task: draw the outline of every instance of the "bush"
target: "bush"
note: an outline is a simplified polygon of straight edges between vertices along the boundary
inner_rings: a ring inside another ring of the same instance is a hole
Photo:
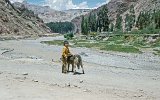
[[[127,46],[121,45],[117,45],[111,44],[113,45],[107,45],[100,48],[101,50],[114,51],[122,52],[131,53],[141,53],[141,51],[137,48],[136,48],[133,46]]]
[[[129,33],[131,34],[140,34],[142,32],[139,30],[134,30]]]
[[[65,38],[68,40],[72,39],[74,36],[74,34],[72,33],[68,33],[64,35],[64,39]]]
[[[53,32],[60,33],[64,34],[65,33],[73,31],[74,29],[75,28],[73,23],[69,22],[51,22],[46,24]]]
[[[95,36],[99,33],[96,32],[91,32],[88,34]]]
[[[142,30],[140,30],[140,34],[158,34],[160,31],[160,29],[156,29],[152,26],[148,26],[148,27]]]
[[[114,33],[112,34],[124,34],[122,30],[116,30],[112,32]]]

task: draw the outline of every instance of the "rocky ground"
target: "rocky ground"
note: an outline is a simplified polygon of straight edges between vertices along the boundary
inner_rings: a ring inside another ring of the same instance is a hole
[[[61,63],[59,59],[61,55],[62,46],[50,46],[39,43],[42,41],[48,40],[63,39],[63,37],[50,37],[46,38],[22,40],[18,40],[0,41],[0,99],[3,100],[52,100],[54,99],[59,100],[97,100],[159,100],[160,98],[160,61],[160,57],[148,52],[141,54],[130,54],[114,52],[103,52],[89,49],[85,48],[71,48],[72,53],[76,53],[81,54],[84,64],[85,74],[81,74],[81,70],[77,70],[78,73],[74,76],[73,73],[63,74],[61,72]]]

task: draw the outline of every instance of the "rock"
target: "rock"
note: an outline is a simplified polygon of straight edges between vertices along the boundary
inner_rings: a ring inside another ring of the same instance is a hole
[[[86,56],[88,56],[85,52],[81,52],[80,55],[88,57]]]
[[[156,78],[152,78],[152,80],[158,80]]]
[[[25,82],[22,80],[18,81],[21,82]]]
[[[74,85],[74,87],[79,87],[76,85]]]
[[[69,82],[68,84],[65,84],[65,87],[70,87],[71,86]]]
[[[137,97],[142,97],[144,95],[140,95]]]
[[[28,75],[28,73],[24,73],[21,75]]]
[[[135,95],[132,97],[142,97],[144,95]]]
[[[57,83],[53,83],[55,84],[51,84],[48,86],[57,86]]]
[[[82,91],[84,92],[90,92],[90,90],[86,89],[84,90]]]
[[[144,90],[140,89],[138,90],[142,92]]]
[[[38,82],[38,80],[31,80],[34,82]]]
[[[27,78],[25,77],[14,77],[14,79],[19,80],[25,80]]]
[[[106,41],[110,38],[108,37],[107,37],[102,40],[105,41]]]
[[[19,9],[22,7],[17,8],[13,8],[13,4],[12,7],[9,7],[5,5],[9,5],[6,1],[6,0],[1,0],[0,3],[1,6],[0,11],[1,11],[0,14],[0,20],[1,24],[2,22],[4,23],[0,25],[0,35],[8,35],[12,37],[15,36],[29,35],[32,36],[32,35],[36,36],[41,35],[47,33],[52,33],[49,31],[51,31],[45,24],[37,15],[32,12],[28,11],[28,9],[26,8],[22,11],[17,9]],[[18,16],[21,15],[21,17]],[[15,37],[14,39],[16,39]],[[7,0],[8,1],[10,0]]]
[[[80,83],[83,83],[83,80],[80,80]]]

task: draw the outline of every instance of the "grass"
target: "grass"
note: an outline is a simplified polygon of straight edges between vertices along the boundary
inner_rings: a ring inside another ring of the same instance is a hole
[[[124,52],[129,53],[141,53],[141,51],[137,48],[136,48],[133,46],[117,45],[106,45],[100,48],[101,50],[112,51]]]
[[[160,47],[160,38],[155,41],[156,42],[151,43],[151,46],[154,47]]]
[[[159,55],[160,57],[160,50],[154,49],[155,52],[154,53],[155,55]]]
[[[93,40],[80,40],[72,39],[74,40],[69,40],[69,42],[73,43],[72,47],[78,47],[95,48],[100,50],[111,51],[123,52],[130,53],[141,53],[140,48],[151,48],[160,47],[160,39],[157,39],[155,42],[151,43],[147,43],[147,41],[143,36],[137,35],[125,35],[123,36],[115,36],[111,37],[107,40],[103,41],[101,40],[97,41]],[[63,40],[56,40],[52,41],[43,41],[40,43],[45,43],[51,45],[59,45],[63,46]],[[160,51],[159,51],[155,54],[160,54]]]
[[[55,40],[53,41],[42,41],[40,42],[46,44],[51,45],[63,45],[63,40]]]
[[[73,41],[69,41],[75,44],[71,47],[82,47],[91,48],[95,48],[100,50],[113,51],[123,52],[130,53],[140,53],[139,49],[136,48],[132,46],[115,45],[114,43],[112,44],[111,42],[105,41],[92,42],[85,40],[79,40],[81,41],[77,40],[71,40]],[[52,41],[43,41],[40,43],[44,43],[50,45],[63,45],[63,41],[61,40],[56,40]]]
[[[78,44],[74,44],[78,47],[83,47],[92,48],[99,47],[97,46],[101,44],[97,43],[76,43]]]

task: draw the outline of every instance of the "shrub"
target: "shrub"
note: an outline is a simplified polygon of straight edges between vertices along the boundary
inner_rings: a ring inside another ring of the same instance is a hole
[[[88,34],[95,36],[99,33],[96,32],[91,32]]]
[[[72,39],[74,36],[74,34],[72,33],[68,33],[64,35],[64,39],[65,38],[68,40]]]
[[[112,34],[124,34],[122,30],[116,30],[112,32],[114,33]]]

